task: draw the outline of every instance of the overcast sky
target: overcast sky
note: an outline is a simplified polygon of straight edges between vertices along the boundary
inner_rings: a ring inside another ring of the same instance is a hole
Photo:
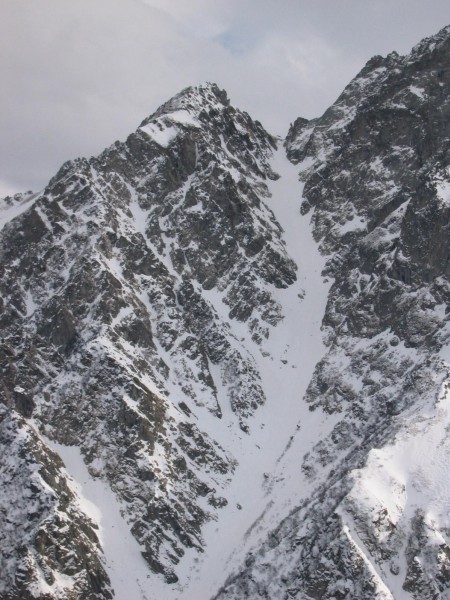
[[[273,133],[285,135],[290,122],[298,116],[310,118],[321,114],[336,98],[349,81],[373,55],[397,51],[403,54],[422,38],[433,34],[450,22],[450,0],[0,0],[0,197],[10,192],[41,189],[66,159],[95,154],[117,139],[123,139],[163,102],[188,85],[211,81],[226,89],[233,104],[247,111]]]

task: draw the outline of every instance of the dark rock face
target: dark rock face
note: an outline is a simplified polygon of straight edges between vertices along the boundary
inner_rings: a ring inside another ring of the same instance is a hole
[[[308,122],[300,118],[291,128],[285,144],[289,158],[298,164],[304,185],[302,215],[311,210],[315,238],[329,258],[324,275],[333,279],[323,324],[329,350],[317,366],[306,397],[312,411],[323,411],[337,421],[330,435],[319,439],[311,452],[297,459],[306,479],[316,483],[315,493],[288,515],[262,546],[254,550],[251,563],[229,579],[216,598],[358,598],[448,598],[449,541],[446,519],[433,519],[433,494],[421,505],[413,500],[420,483],[408,484],[404,469],[386,466],[406,447],[407,432],[417,431],[417,445],[435,430],[446,412],[446,382],[450,374],[447,362],[439,351],[448,344],[449,260],[450,102],[450,27],[422,42],[407,56],[374,57],[321,118]],[[447,446],[447,434],[441,433],[432,444]],[[408,458],[414,462],[412,443]]]

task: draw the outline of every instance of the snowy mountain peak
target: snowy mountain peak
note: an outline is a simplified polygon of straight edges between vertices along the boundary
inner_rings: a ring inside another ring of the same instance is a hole
[[[295,283],[297,266],[288,254],[281,227],[269,205],[271,193],[267,183],[277,179],[272,167],[275,145],[271,136],[248,116],[224,103],[224,95],[213,85],[184,92],[121,143],[115,143],[98,157],[67,162],[40,195],[33,198],[3,230],[1,299],[3,336],[0,356],[5,397],[13,412],[4,422],[7,429],[33,431],[31,444],[39,447],[29,467],[39,469],[39,455],[46,459],[52,443],[79,447],[91,477],[100,477],[112,490],[131,530],[152,573],[159,574],[162,585],[176,582],[186,567],[176,567],[186,553],[189,564],[204,551],[203,529],[228,505],[227,489],[239,462],[233,448],[250,434],[252,417],[267,402],[258,357],[277,355],[285,348],[269,349],[269,341],[285,317],[280,291]],[[47,585],[56,593],[53,583],[70,571],[67,589],[75,587],[88,595],[93,589],[89,574],[94,567],[103,581],[115,581],[113,557],[102,563],[94,524],[88,520],[92,559],[86,571],[79,559],[70,570],[65,553],[59,562],[52,562],[49,550],[38,551],[32,545],[24,558],[15,548],[8,550],[5,583],[23,595],[39,580],[39,569],[45,567]],[[54,520],[63,498],[58,490],[29,526],[34,533]],[[33,356],[31,369],[10,369],[13,361]],[[20,585],[13,583],[17,569],[27,573]],[[204,108],[220,106],[218,114],[202,115]],[[37,567],[32,558],[37,551],[43,567]],[[41,498],[45,482],[31,496]],[[21,465],[19,445],[14,464]],[[110,587],[104,582],[102,592],[106,598]],[[55,477],[69,478],[57,469]],[[84,472],[77,462],[76,472]]]
[[[256,120],[233,106],[214,83],[185,89],[150,116],[123,142],[116,142],[97,157],[66,162],[40,195],[19,195],[4,202],[0,240],[0,488],[0,581],[0,600],[150,599],[185,600],[284,598],[332,600],[443,600],[448,597],[450,565],[448,457],[450,362],[449,203],[450,73],[447,48],[449,27],[417,46],[409,56],[374,57],[319,119],[296,119],[282,146]]]
[[[219,110],[231,105],[225,90],[221,90],[215,83],[207,83],[201,85],[188,87],[180,92],[167,102],[160,106],[147,120],[157,117],[160,117],[181,110],[186,110],[197,116],[202,111],[214,109]],[[146,119],[142,124],[146,124]]]

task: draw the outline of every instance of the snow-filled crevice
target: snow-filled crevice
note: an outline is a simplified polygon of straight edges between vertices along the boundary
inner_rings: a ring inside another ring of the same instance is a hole
[[[246,326],[236,321],[229,321],[235,335],[252,355],[259,371],[267,401],[253,416],[249,434],[244,434],[235,425],[236,416],[229,409],[220,421],[211,416],[202,415],[202,427],[239,461],[236,472],[226,491],[228,505],[221,510],[218,521],[210,523],[204,531],[206,551],[204,557],[187,556],[178,569],[181,582],[188,581],[172,594],[167,590],[165,597],[183,600],[206,600],[212,597],[229,574],[241,565],[247,551],[259,543],[289,510],[311,492],[311,484],[306,481],[300,470],[301,459],[321,437],[332,430],[336,419],[319,411],[310,412],[303,398],[315,367],[325,352],[321,328],[330,283],[321,276],[325,260],[312,236],[311,215],[300,215],[302,185],[298,180],[298,169],[286,157],[282,147],[275,154],[272,167],[281,177],[270,184],[271,197],[267,203],[282,228],[287,250],[298,266],[297,281],[286,289],[277,289],[274,295],[282,308],[283,320],[270,330],[269,339],[258,346],[253,342]],[[211,366],[211,371],[221,397],[221,368]],[[214,290],[206,293],[211,301],[220,302]]]
[[[79,448],[75,446],[65,446],[49,440],[45,438],[46,444],[60,456],[64,463],[69,479],[69,484],[78,501],[79,509],[91,519],[98,528],[97,533],[104,556],[104,565],[115,594],[115,600],[154,600],[150,584],[151,573],[141,553],[141,547],[131,533],[120,505],[115,495],[107,483],[101,479],[92,477],[87,468]]]

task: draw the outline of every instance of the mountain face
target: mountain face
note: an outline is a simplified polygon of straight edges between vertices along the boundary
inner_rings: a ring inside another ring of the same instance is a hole
[[[67,162],[42,192],[5,198],[0,209],[0,400],[0,599],[221,599],[274,598],[435,600],[450,598],[450,421],[449,276],[450,236],[450,26],[416,46],[408,56],[373,57],[320,119],[293,122],[285,141],[269,134],[260,123],[230,105],[226,94],[213,84],[186,89],[149,116],[125,142],[117,142],[97,157]]]

